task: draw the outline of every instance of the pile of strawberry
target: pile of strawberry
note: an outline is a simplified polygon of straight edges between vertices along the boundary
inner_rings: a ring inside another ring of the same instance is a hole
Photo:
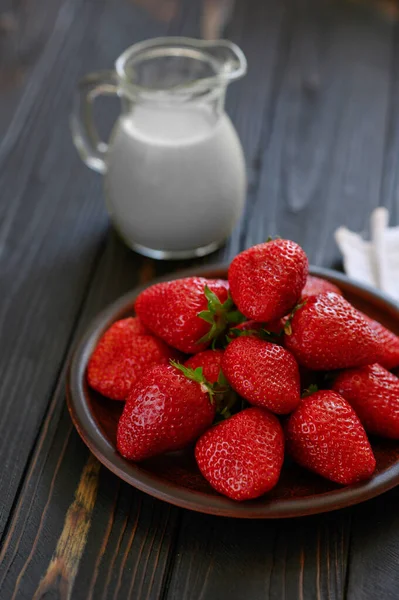
[[[348,485],[371,477],[377,464],[367,434],[399,439],[399,379],[389,371],[399,366],[399,338],[380,324],[356,310],[333,284],[308,275],[308,260],[302,248],[292,241],[277,239],[253,247],[239,254],[231,263],[227,281],[193,277],[153,285],[140,294],[135,303],[136,317],[115,322],[100,340],[89,361],[87,375],[90,386],[108,398],[126,401],[117,432],[117,447],[121,455],[129,460],[140,461],[162,453],[192,447],[201,473],[217,491],[235,500],[256,498],[273,488],[278,481],[286,453],[298,464],[340,484]],[[320,389],[308,385],[317,381]]]

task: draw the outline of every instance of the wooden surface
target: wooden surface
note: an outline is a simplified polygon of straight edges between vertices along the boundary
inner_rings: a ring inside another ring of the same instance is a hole
[[[180,263],[157,263],[129,252],[111,232],[103,202],[101,179],[81,165],[70,140],[68,120],[75,81],[87,71],[109,67],[125,47],[144,38],[167,34],[199,36],[202,10],[199,0],[166,1],[162,11],[128,0],[0,0],[0,458],[1,599],[161,599],[176,600],[307,599],[397,600],[399,592],[399,541],[398,490],[360,506],[325,516],[273,522],[243,522],[193,514],[154,500],[119,481],[92,458],[73,428],[65,407],[65,368],[71,349],[86,325],[101,308],[139,282],[184,266]],[[366,229],[370,210],[381,203],[391,209],[392,221],[398,223],[399,131],[399,60],[398,27],[390,16],[378,14],[362,3],[319,0],[237,0],[222,34],[241,45],[250,63],[247,77],[230,88],[226,106],[244,144],[249,174],[248,202],[243,220],[224,249],[200,263],[227,260],[243,248],[277,233],[301,242],[315,265],[334,266],[340,261],[332,233],[339,223],[358,230]],[[107,131],[116,113],[114,105],[106,100],[98,109],[99,118]]]

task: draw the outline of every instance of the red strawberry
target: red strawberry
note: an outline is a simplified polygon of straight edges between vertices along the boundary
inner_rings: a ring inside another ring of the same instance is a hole
[[[191,357],[185,362],[185,366],[194,370],[200,367],[203,369],[203,374],[207,381],[213,384],[217,382],[220,376],[222,358],[224,353],[223,350],[206,350]]]
[[[300,400],[300,382],[298,366],[292,354],[282,347],[255,337],[239,337],[231,342],[226,348],[222,361],[222,369],[225,376],[233,388],[243,397],[254,405],[266,408],[279,414],[285,414],[291,412],[298,404]]]
[[[305,304],[296,311],[291,322],[291,334],[284,337],[284,345],[292,352],[300,364],[313,370],[327,370],[354,367],[376,362],[380,352],[380,345],[375,335],[361,314],[341,296],[335,293],[329,292],[307,298]]]
[[[282,317],[291,311],[300,297],[303,286],[304,287],[308,270],[308,261],[306,255],[300,246],[289,240],[276,239],[265,243],[254,246],[237,255],[232,262],[229,269],[228,276],[232,298],[240,311],[249,319],[265,322],[269,322]]]
[[[301,294],[301,299],[309,296],[318,295],[325,292],[333,292],[342,295],[341,290],[334,284],[326,280],[314,276],[308,275],[306,282]]]
[[[391,373],[378,364],[374,364],[345,371],[339,374],[333,385],[333,389],[348,401],[357,414],[367,432],[399,440],[399,379]]]
[[[277,418],[269,412],[259,408],[248,408],[206,431],[197,442],[195,450],[195,456],[201,473],[217,491],[235,500],[241,501],[256,498],[271,490],[278,482],[284,458],[284,438],[281,426]]]
[[[348,402],[335,392],[329,390],[317,392],[303,399],[286,424],[286,431],[287,450],[298,464],[319,474],[337,483],[348,485],[369,478],[375,470],[376,462],[369,442],[365,432],[358,418]]]
[[[171,346],[176,348],[186,353],[194,353],[202,351],[208,346],[211,340],[219,336],[226,328],[231,315],[233,304],[229,296],[227,280],[210,280],[198,277],[191,277],[153,285],[142,292],[137,299],[135,305],[136,312],[146,327]]]
[[[379,341],[381,346],[380,356],[378,358],[378,363],[388,370],[394,369],[399,366],[399,337],[378,322],[364,314],[361,313],[366,320]]]
[[[140,334],[147,331],[138,318],[128,318],[116,322],[104,333],[97,345],[88,363],[87,372],[88,383],[94,389],[105,396],[115,400],[125,400],[137,380],[151,367],[157,364],[167,364],[171,358],[178,358],[178,353],[163,342],[148,334]]]
[[[212,423],[216,411],[210,400],[209,389],[204,379],[187,369],[185,374],[173,365],[158,365],[149,370],[135,386],[128,398],[118,425],[117,436],[117,448],[121,455],[130,460],[139,461],[166,452],[181,449],[197,439]]]

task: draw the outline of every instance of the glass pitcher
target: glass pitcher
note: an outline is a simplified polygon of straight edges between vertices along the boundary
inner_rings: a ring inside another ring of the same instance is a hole
[[[170,37],[145,41],[128,48],[116,61],[115,70],[88,75],[80,82],[71,122],[73,139],[83,161],[92,169],[104,174],[106,202],[113,223],[129,247],[144,255],[161,259],[174,259],[202,256],[215,250],[224,243],[242,214],[246,187],[245,162],[238,136],[224,109],[225,94],[228,83],[243,76],[246,71],[246,60],[241,50],[229,41],[212,42],[183,38]],[[92,102],[101,94],[115,94],[121,98],[122,112],[114,127],[108,145],[99,139],[92,117]]]

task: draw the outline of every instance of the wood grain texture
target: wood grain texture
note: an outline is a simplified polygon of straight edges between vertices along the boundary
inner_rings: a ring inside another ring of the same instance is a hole
[[[0,78],[1,100],[0,123],[0,138],[6,133],[10,135],[10,122],[13,121],[16,127],[23,127],[23,115],[32,105],[40,94],[41,77],[48,68],[48,64],[53,61],[62,42],[69,16],[65,0],[55,0],[50,3],[46,0],[28,1],[12,1],[1,0],[0,5]]]
[[[48,592],[58,588],[60,597],[67,599],[71,598],[73,586],[79,566],[86,544],[91,523],[93,510],[97,495],[100,463],[90,454],[84,468],[76,491],[74,500],[66,514],[63,530],[58,540],[55,552],[51,560],[44,577],[41,581],[34,595],[34,600],[45,596]],[[16,584],[18,584],[24,573],[22,569]]]
[[[344,593],[350,511],[342,511],[336,514],[294,520],[251,522],[234,521],[201,515],[194,517],[186,512],[183,518],[171,582],[168,591],[168,598],[200,599],[204,598],[240,600],[244,597],[293,600],[306,599],[342,598]],[[201,561],[196,560],[198,556],[202,557]]]
[[[399,581],[398,565],[399,553],[399,521],[397,509],[399,494],[397,489],[379,498],[367,503],[354,513],[350,549],[350,556],[347,593],[350,600],[371,600],[379,597],[389,600],[394,600],[398,597]]]
[[[177,511],[165,504],[153,501],[126,485],[122,485],[105,469],[101,470],[99,480],[87,480],[87,466],[88,453],[75,431],[71,431],[70,419],[65,409],[49,450],[54,459],[40,453],[36,462],[37,467],[28,475],[27,484],[35,492],[34,502],[28,491],[22,494],[17,512],[17,522],[5,540],[0,571],[0,593],[2,598],[42,599],[49,597],[81,599],[159,597],[165,580],[177,525]],[[77,504],[82,487],[92,496],[98,483],[97,498],[94,508],[89,504],[84,508]],[[88,526],[89,511],[91,520],[90,530]],[[74,488],[78,491],[74,500]]]
[[[273,113],[266,126],[263,141],[262,169],[257,193],[249,209],[251,214],[244,245],[250,245],[264,239],[266,225],[268,234],[300,239],[313,264],[331,265],[339,256],[332,236],[338,222],[360,231],[365,227],[370,211],[381,202],[380,193],[382,179],[391,77],[391,56],[393,41],[393,25],[387,22],[379,22],[367,14],[338,2],[317,2],[291,3],[286,13],[285,39],[280,54],[282,62]]]
[[[16,111],[18,120],[12,120],[0,146],[0,178],[2,193],[0,208],[0,228],[1,286],[8,293],[2,300],[0,310],[0,325],[2,344],[0,397],[2,409],[1,448],[4,464],[0,477],[4,491],[0,500],[0,532],[2,531],[31,447],[40,426],[56,376],[65,353],[77,313],[103,236],[106,223],[105,215],[98,205],[94,188],[92,195],[81,187],[80,165],[71,152],[65,115],[69,107],[69,90],[78,74],[78,64],[61,72],[54,60],[53,48],[40,68],[41,79],[34,79],[42,92],[31,104],[23,97]],[[80,46],[85,35],[83,24],[89,16],[81,3],[69,4],[69,25],[78,14],[82,27],[77,26],[69,36],[54,34],[53,42],[61,58]],[[88,219],[95,225],[91,237],[87,236]],[[51,127],[44,127],[50,111],[54,119]],[[66,169],[54,170],[58,160]],[[80,247],[78,257],[74,252],[78,243]],[[25,444],[21,447],[19,439],[25,439]],[[70,154],[69,163],[64,160]]]
[[[201,0],[169,1],[168,14],[151,13],[129,0],[0,0],[0,285],[7,293],[0,298],[0,441],[0,533],[4,531],[0,561],[0,598],[145,599],[225,598],[355,600],[397,597],[397,564],[399,541],[395,491],[362,507],[329,516],[270,523],[243,523],[183,512],[153,500],[122,483],[104,469],[91,479],[89,455],[73,428],[63,404],[65,365],[67,353],[86,325],[101,308],[141,280],[181,267],[183,263],[155,263],[132,254],[110,231],[103,204],[100,178],[83,168],[72,147],[67,123],[75,81],[83,73],[110,66],[123,49],[142,38],[168,34],[200,35]],[[227,260],[244,247],[275,233],[292,237],[304,245],[312,261],[329,267],[338,257],[332,235],[336,226],[343,223],[360,231],[366,224],[369,210],[381,203],[390,207],[394,223],[398,220],[399,62],[397,30],[392,21],[378,19],[360,5],[329,0],[236,0],[225,34],[242,46],[250,62],[247,77],[230,88],[226,106],[242,139],[248,163],[249,189],[246,213],[225,249],[195,264]],[[106,102],[97,112],[104,131],[108,131],[115,114]],[[66,572],[59,561],[68,557]],[[82,488],[87,501],[80,505]]]
[[[120,0],[117,22],[111,27],[116,2],[71,0],[65,4],[58,28],[51,32],[51,49],[47,47],[38,60],[43,61],[34,81],[37,94],[23,96],[16,110],[17,120],[11,120],[0,145],[0,184],[2,191],[0,207],[0,232],[1,288],[8,291],[0,306],[0,328],[3,352],[0,363],[0,405],[2,410],[0,451],[3,459],[0,483],[4,490],[0,500],[0,535],[3,530],[31,448],[43,419],[53,386],[66,352],[79,310],[101,250],[108,227],[108,221],[101,196],[101,180],[83,168],[72,146],[68,125],[72,91],[80,74],[102,65],[109,66],[134,36],[138,39],[144,25],[148,34],[157,35],[162,32],[157,22],[152,25],[147,15],[131,15],[132,8]],[[111,120],[104,106],[100,114],[105,124]],[[126,27],[125,38],[120,34],[121,24]],[[139,258],[134,267],[138,267],[143,262]],[[125,9],[130,17],[130,23],[124,14]],[[44,13],[45,3],[38,6]],[[22,447],[19,443],[20,439],[26,440]]]

